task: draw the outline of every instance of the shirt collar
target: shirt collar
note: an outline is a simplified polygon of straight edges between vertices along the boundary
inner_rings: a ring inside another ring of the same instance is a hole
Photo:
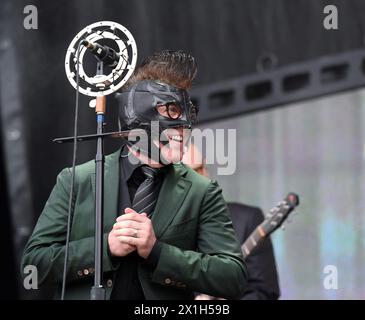
[[[143,163],[130,152],[126,144],[125,143],[122,147],[121,154],[122,169],[124,172],[124,176],[126,181],[128,181],[136,169],[143,165]]]

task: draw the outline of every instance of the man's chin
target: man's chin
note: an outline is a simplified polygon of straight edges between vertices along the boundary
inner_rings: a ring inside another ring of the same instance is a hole
[[[160,153],[162,162],[166,164],[173,164],[181,162],[181,161],[183,157],[183,153],[179,150],[171,149],[167,146],[163,146],[165,147],[161,148],[161,153]]]

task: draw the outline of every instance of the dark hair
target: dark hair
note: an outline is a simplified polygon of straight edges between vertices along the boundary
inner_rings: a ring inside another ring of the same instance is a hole
[[[192,82],[197,73],[197,66],[194,57],[187,53],[181,50],[176,51],[168,50],[163,50],[145,58],[140,65],[135,71],[132,77],[127,82],[126,86],[130,86],[139,81],[148,79],[151,80],[159,80],[168,84],[173,85],[181,89],[188,89],[192,86]]]

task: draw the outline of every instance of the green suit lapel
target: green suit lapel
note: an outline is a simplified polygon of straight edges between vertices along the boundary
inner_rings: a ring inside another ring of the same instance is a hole
[[[161,237],[178,212],[191,186],[191,181],[183,177],[186,172],[186,168],[180,164],[172,165],[169,168],[162,186],[159,195],[154,212],[152,216],[152,220],[156,237]],[[112,227],[118,214],[119,180],[119,164],[120,150],[106,157],[105,167],[104,196],[104,231],[109,231]],[[92,197],[95,202],[95,172],[91,176],[91,181],[93,193]]]
[[[175,165],[171,165],[167,173],[159,194],[155,209],[151,219],[153,223],[155,233],[157,238],[160,238],[178,212],[191,186],[191,182],[182,176],[186,173],[186,168],[180,164]]]
[[[110,231],[114,224],[118,214],[118,206],[119,184],[119,161],[121,149],[106,157],[104,171],[104,231]],[[92,197],[95,202],[95,171],[91,176],[91,180],[93,193]]]

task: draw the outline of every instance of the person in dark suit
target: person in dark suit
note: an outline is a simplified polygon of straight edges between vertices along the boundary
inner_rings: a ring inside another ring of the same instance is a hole
[[[246,262],[248,274],[247,282],[241,300],[277,300],[280,296],[280,290],[273,247],[269,237],[247,257]],[[263,211],[259,208],[239,203],[226,203],[230,212],[233,225],[237,239],[242,245],[250,235],[264,219]],[[204,159],[198,149],[191,143],[189,147],[184,155],[183,162],[200,174],[204,176],[209,176],[206,168],[204,164]],[[198,300],[209,300],[213,298],[204,294],[200,294],[195,298]]]
[[[248,272],[248,280],[241,300],[262,300],[266,299],[271,300],[275,300],[279,298],[280,294],[280,290],[272,242],[268,236],[247,258],[246,261]],[[259,208],[239,203],[227,203],[231,216],[234,229],[239,243],[243,244],[250,235],[264,219],[263,211]]]

